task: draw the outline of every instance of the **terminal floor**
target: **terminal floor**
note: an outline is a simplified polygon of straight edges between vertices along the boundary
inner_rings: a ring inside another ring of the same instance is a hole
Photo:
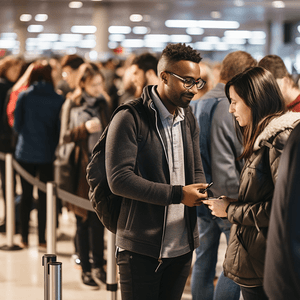
[[[44,268],[42,265],[42,258],[45,252],[40,252],[38,248],[37,227],[37,213],[35,209],[31,213],[29,243],[29,249],[9,251],[0,250],[0,300],[15,300],[19,299],[26,300],[39,300],[44,299]],[[72,257],[74,250],[73,238],[75,233],[76,227],[75,218],[73,214],[64,209],[59,219],[59,226],[57,234],[58,238],[57,245],[57,261],[62,262],[62,300],[99,300],[114,299],[110,292],[106,291],[106,286],[101,283],[99,290],[91,290],[81,283],[81,272],[80,267],[76,265]],[[221,272],[223,258],[226,246],[224,237],[222,235],[217,268],[217,275]],[[190,280],[188,280],[182,299],[183,300],[192,299],[190,291]],[[6,245],[6,233],[0,233],[0,246]],[[0,199],[0,223],[4,215],[3,208],[3,199]],[[18,245],[20,242],[20,234],[14,235],[14,244]],[[116,299],[121,300],[120,291],[118,290]]]

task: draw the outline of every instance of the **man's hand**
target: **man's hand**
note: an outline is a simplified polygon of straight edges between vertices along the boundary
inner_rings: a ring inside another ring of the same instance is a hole
[[[199,192],[204,189],[209,185],[205,183],[197,183],[199,184],[194,184],[188,185],[183,187],[183,198],[181,202],[182,203],[190,207],[196,206],[200,206],[202,203],[202,199],[208,198],[207,197],[207,192],[203,193]]]

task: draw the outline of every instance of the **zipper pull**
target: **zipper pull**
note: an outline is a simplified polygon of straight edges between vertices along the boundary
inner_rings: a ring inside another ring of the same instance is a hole
[[[155,274],[157,272],[159,268],[162,264],[163,262],[161,258],[159,258],[158,261],[159,263],[155,271]]]

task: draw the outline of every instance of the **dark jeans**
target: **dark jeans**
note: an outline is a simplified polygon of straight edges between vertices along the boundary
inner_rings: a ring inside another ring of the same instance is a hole
[[[263,286],[249,288],[247,287],[242,287],[241,285],[241,289],[244,300],[268,300],[268,298],[264,291]]]
[[[22,193],[21,202],[21,212],[20,216],[21,220],[21,233],[23,242],[28,242],[29,226],[30,213],[32,206],[32,202],[33,186],[29,183],[21,176]],[[33,176],[39,175],[39,180],[45,183],[48,182],[53,181],[53,163],[43,164],[25,163],[19,161],[19,164],[29,173]],[[46,219],[46,194],[38,189],[38,235],[39,243],[46,243],[45,237]]]
[[[155,271],[159,264],[158,260],[153,258],[128,251],[119,251],[117,257],[117,263],[119,267],[122,300],[180,300],[190,271],[192,256],[192,252],[179,257],[163,259],[163,262],[158,269],[156,273]]]
[[[104,227],[94,212],[88,211],[88,216],[86,221],[82,222],[82,217],[76,215],[77,225],[77,229],[76,234],[78,251],[81,262],[82,272],[91,272],[91,264],[89,260],[89,254],[91,249],[93,261],[93,267],[96,268],[102,267],[104,263],[103,257],[104,247]]]

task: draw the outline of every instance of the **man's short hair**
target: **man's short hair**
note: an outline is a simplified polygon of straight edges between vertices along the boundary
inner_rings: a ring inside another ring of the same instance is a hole
[[[158,59],[153,55],[149,53],[144,53],[134,58],[132,65],[137,65],[139,69],[143,70],[145,73],[149,70],[153,70],[157,75],[157,69]]]
[[[258,65],[266,69],[272,73],[275,79],[281,79],[289,75],[288,71],[283,61],[279,56],[275,55],[267,55],[259,61]]]
[[[199,53],[191,47],[186,45],[185,43],[180,43],[176,44],[168,44],[164,50],[163,49],[162,56],[168,57],[169,61],[176,62],[183,60],[193,61],[191,62],[199,63],[202,59]]]
[[[158,72],[160,72],[164,71],[167,66],[167,65],[178,62],[182,60],[185,60],[197,63],[199,63],[202,59],[199,52],[195,50],[191,47],[186,45],[185,43],[179,43],[175,44],[168,44],[164,50],[163,51],[160,59],[158,65]]]
[[[76,70],[78,69],[80,65],[84,63],[84,60],[79,56],[75,54],[71,54],[73,55],[66,55],[62,58],[61,63],[62,68],[69,66],[70,67],[74,70]]]
[[[236,75],[242,72],[247,68],[257,66],[257,62],[248,52],[242,51],[235,51],[230,53],[223,59],[223,60],[221,64],[220,76],[220,80],[227,82],[233,78]]]
[[[294,81],[292,76],[288,71],[283,60],[278,56],[276,55],[267,55],[259,61],[258,65],[271,72],[275,79],[281,79],[285,77],[289,78],[290,82],[294,88],[298,88],[298,84]]]

